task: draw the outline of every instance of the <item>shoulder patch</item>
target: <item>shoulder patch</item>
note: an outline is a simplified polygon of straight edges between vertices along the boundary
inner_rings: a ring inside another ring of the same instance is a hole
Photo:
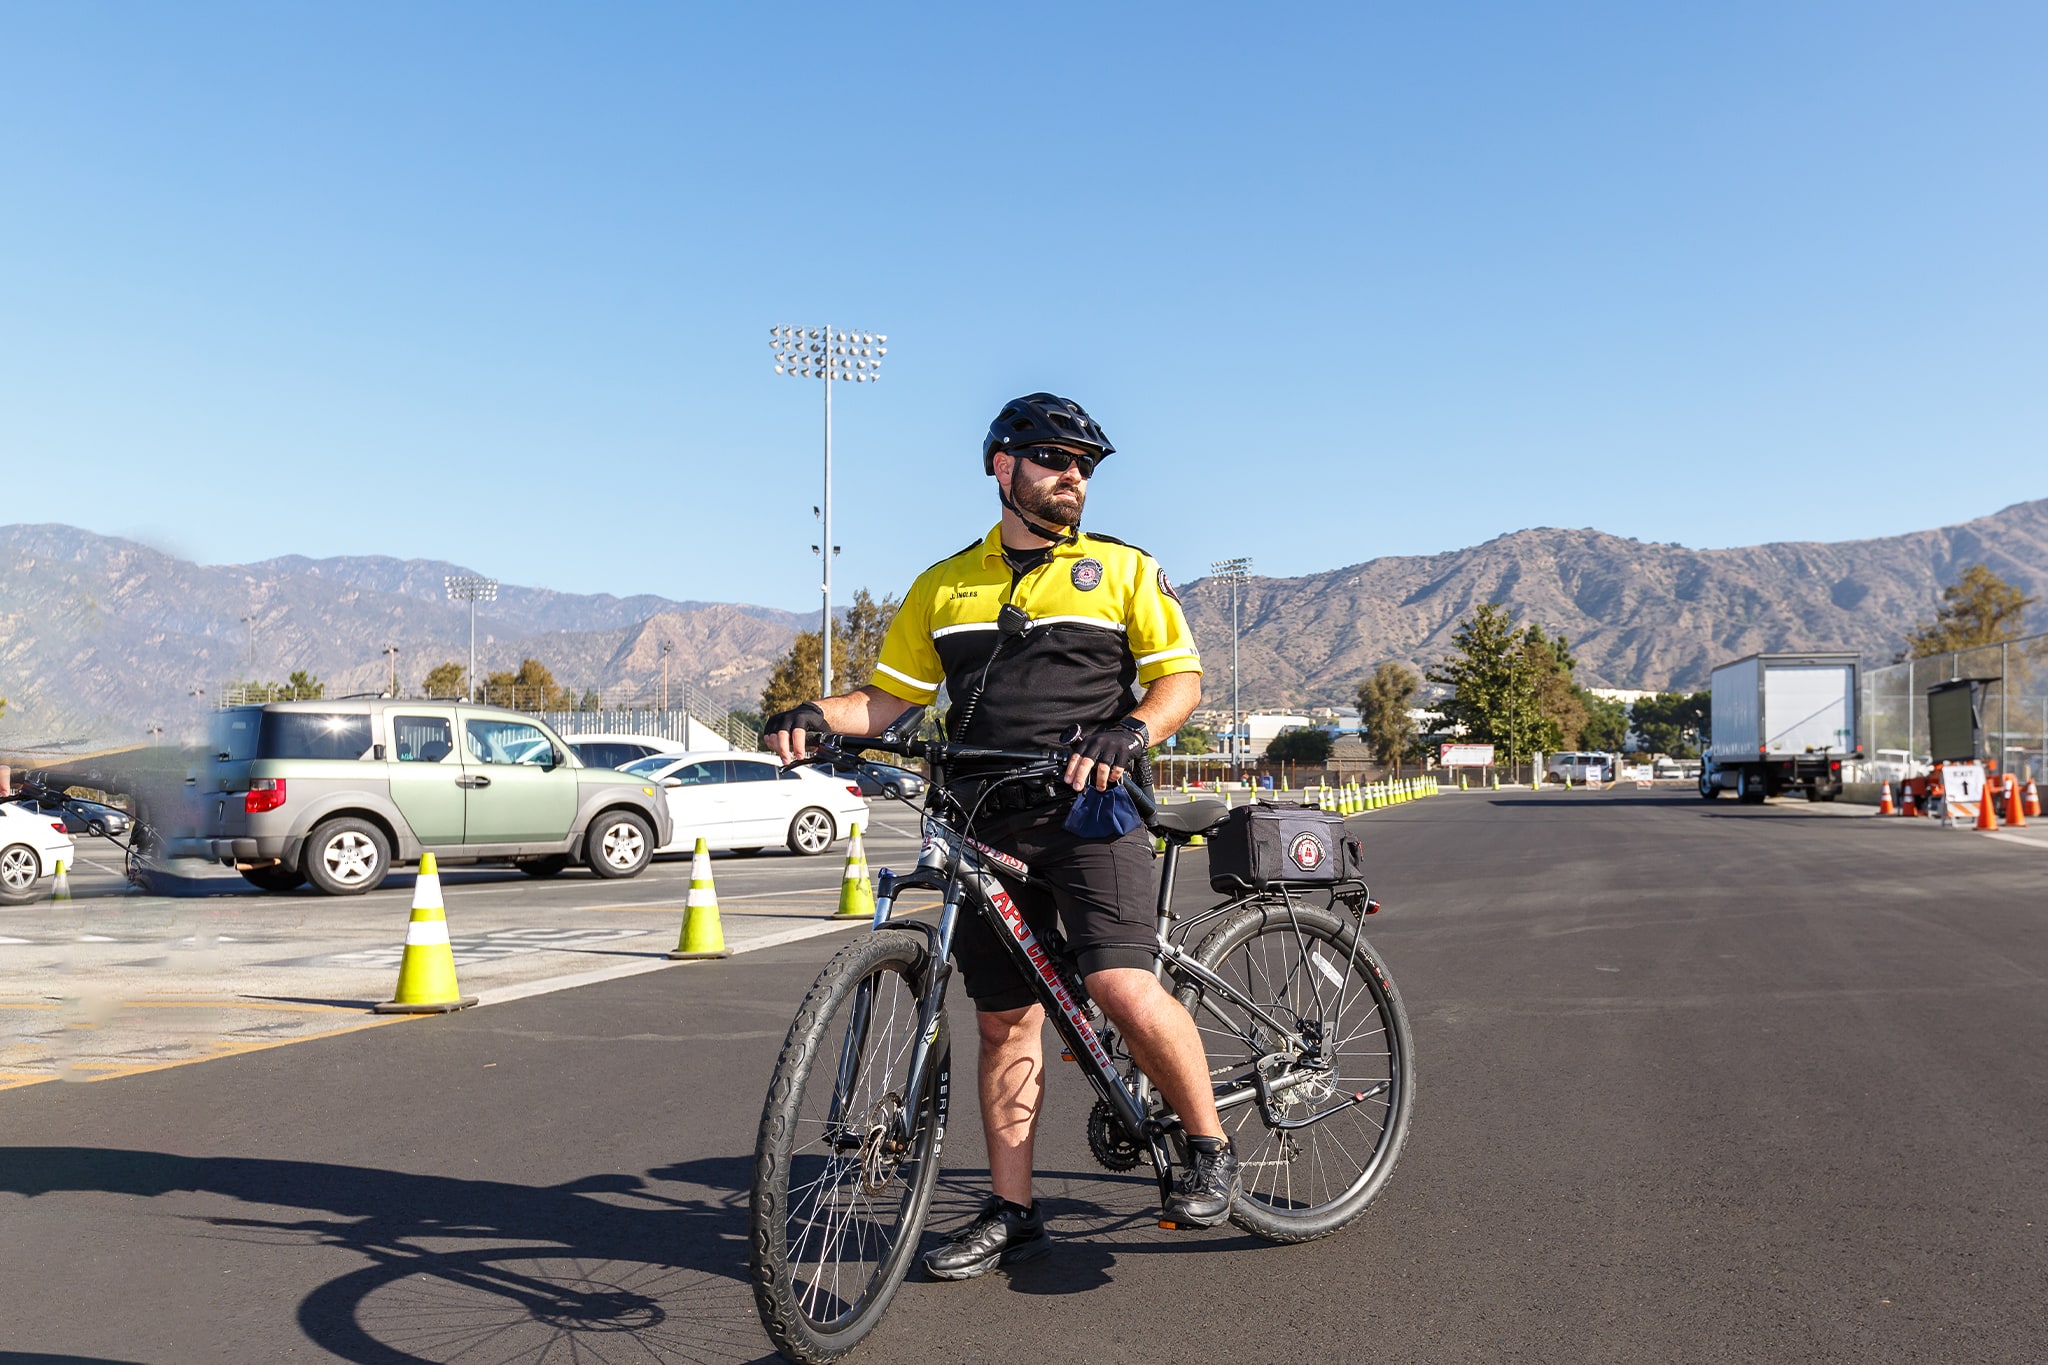
[[[1168,578],[1165,570],[1162,565],[1157,571],[1157,584],[1161,593],[1177,603],[1181,602]]]

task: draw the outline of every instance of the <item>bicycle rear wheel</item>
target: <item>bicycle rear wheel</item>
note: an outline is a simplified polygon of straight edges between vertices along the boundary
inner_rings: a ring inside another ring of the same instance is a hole
[[[755,1158],[750,1253],[755,1299],[762,1322],[778,1350],[794,1361],[829,1361],[851,1349],[877,1324],[907,1270],[928,1213],[939,1163],[949,1081],[949,1040],[942,1014],[921,1093],[905,1095],[929,953],[921,937],[882,929],[836,953],[808,993],[791,1026],[764,1105]],[[893,1122],[907,1103],[914,1108],[910,1138],[898,1140]]]
[[[1244,1190],[1231,1219],[1247,1232],[1273,1241],[1298,1242],[1329,1235],[1357,1220],[1385,1185],[1405,1140],[1414,1097],[1415,1067],[1405,1010],[1385,969],[1351,917],[1274,898],[1254,902],[1204,938],[1195,959],[1258,1005],[1269,1023],[1199,982],[1183,981],[1176,995],[1196,1018],[1218,1090],[1222,1121],[1243,1166]],[[1261,1073],[1271,1097],[1265,1104],[1256,1097]]]

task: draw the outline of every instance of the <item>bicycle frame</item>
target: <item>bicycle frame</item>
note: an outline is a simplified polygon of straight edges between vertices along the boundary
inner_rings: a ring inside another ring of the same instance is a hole
[[[896,927],[923,931],[930,941],[932,969],[921,990],[917,1035],[903,1092],[906,1098],[921,1093],[952,973],[950,949],[963,907],[987,916],[1093,1088],[1132,1134],[1148,1146],[1165,1199],[1173,1165],[1168,1145],[1179,1121],[1163,1122],[1147,1113],[1150,1083],[1134,1066],[1135,1084],[1126,1084],[1086,1013],[989,863],[1022,880],[1031,872],[1024,862],[956,831],[933,814],[924,816],[924,850],[915,872],[899,878],[885,868],[880,877],[873,928]],[[1250,1022],[1281,1039],[1295,1035],[1296,1025],[1276,1018],[1224,978],[1208,970],[1174,941],[1170,907],[1179,843],[1169,839],[1159,894],[1156,974],[1190,980],[1242,1010]],[[1288,1075],[1268,1076],[1269,1063],[1285,1067],[1294,1057],[1280,1051],[1261,1058],[1250,1079],[1215,1087],[1218,1112],[1258,1102],[1269,1127],[1300,1128],[1372,1098],[1387,1088],[1384,1082],[1304,1119],[1283,1119],[1275,1098],[1292,1086]],[[868,1000],[863,982],[840,1060],[830,1121],[839,1124],[841,1097],[852,1093],[865,1043]],[[895,903],[905,890],[932,889],[943,896],[938,925],[892,920]],[[915,1105],[906,1102],[894,1115],[895,1138],[906,1145],[912,1139]],[[1205,910],[1182,928],[1191,927],[1258,898],[1250,896]]]

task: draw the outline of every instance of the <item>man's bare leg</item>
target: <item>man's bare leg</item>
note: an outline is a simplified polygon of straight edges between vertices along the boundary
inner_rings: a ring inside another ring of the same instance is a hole
[[[1021,1206],[1031,1206],[1035,1125],[1044,1094],[1043,1007],[1035,1004],[1021,1009],[977,1014],[979,1041],[978,1076],[980,1102],[993,1190],[997,1196]]]
[[[1133,1059],[1180,1118],[1184,1129],[1190,1136],[1221,1137],[1223,1133],[1199,1032],[1189,1012],[1166,991],[1148,969],[1110,968],[1088,975],[1085,988],[1116,1026]]]

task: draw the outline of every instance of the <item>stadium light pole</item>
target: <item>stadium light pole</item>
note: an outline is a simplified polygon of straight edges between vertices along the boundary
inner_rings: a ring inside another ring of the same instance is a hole
[[[832,637],[832,560],[837,551],[832,539],[832,381],[877,382],[888,339],[885,334],[835,330],[830,327],[775,326],[770,328],[775,372],[798,378],[823,380],[824,428],[823,497],[820,512],[822,520],[822,541],[815,548],[823,562],[821,630],[821,696],[833,694]]]
[[[1234,777],[1241,777],[1243,749],[1239,731],[1239,586],[1250,574],[1253,562],[1249,556],[1211,562],[1212,573],[1230,582],[1232,617],[1232,709],[1231,760]]]
[[[444,575],[444,583],[449,601],[467,601],[469,612],[469,666],[465,678],[465,701],[474,702],[476,697],[476,673],[475,614],[477,601],[495,601],[499,586],[498,580],[476,575]]]

